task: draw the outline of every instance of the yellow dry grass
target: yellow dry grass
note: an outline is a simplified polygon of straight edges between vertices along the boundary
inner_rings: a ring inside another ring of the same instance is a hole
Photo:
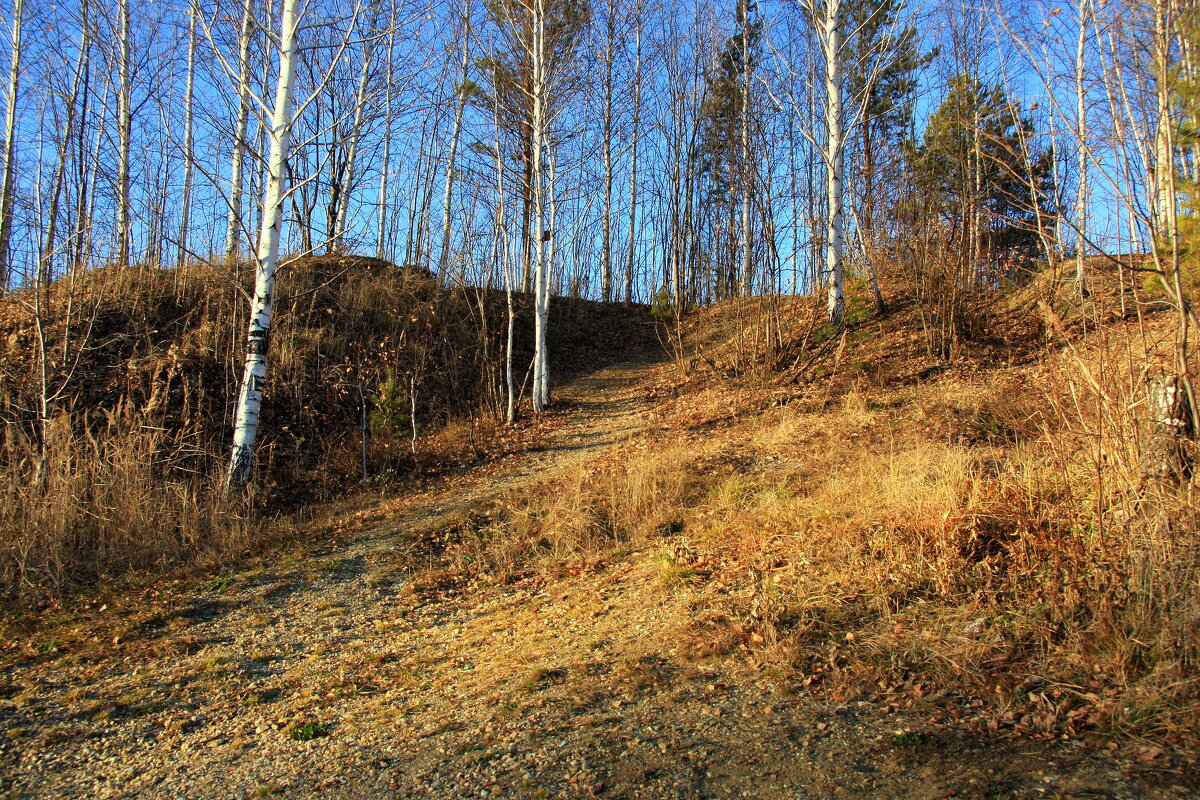
[[[693,610],[681,635],[699,656],[745,648],[798,674],[813,670],[834,678],[837,692],[868,691],[881,684],[929,684],[977,693],[1002,710],[1028,702],[1023,683],[1035,679],[1056,687],[1029,724],[1048,733],[1079,719],[1136,733],[1187,739],[1200,719],[1200,523],[1188,489],[1142,485],[1136,473],[1138,442],[1125,437],[1137,428],[1137,406],[1122,402],[1123,391],[1081,373],[1096,364],[1068,351],[1054,363],[945,377],[935,382],[900,388],[855,386],[830,406],[799,403],[750,415],[687,440],[650,439],[514,500],[490,522],[474,563],[484,570],[556,569],[586,557],[621,558],[630,550],[657,572],[656,589],[686,594]]]

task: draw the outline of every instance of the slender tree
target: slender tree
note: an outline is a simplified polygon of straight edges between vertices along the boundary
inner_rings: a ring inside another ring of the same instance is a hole
[[[0,174],[0,292],[8,286],[10,278],[10,252],[13,223],[13,205],[15,190],[15,155],[17,116],[17,102],[20,83],[22,44],[22,30],[24,13],[23,0],[15,0],[11,21],[11,51],[7,87],[3,160],[3,170]]]
[[[270,134],[270,147],[268,180],[264,188],[262,229],[259,236],[254,291],[247,334],[247,353],[235,415],[233,443],[226,485],[227,492],[240,492],[250,480],[267,368],[268,339],[275,300],[275,277],[278,263],[283,221],[285,165],[288,155],[293,125],[293,92],[298,56],[299,0],[283,0],[279,53],[279,71]]]
[[[251,98],[251,65],[249,56],[254,18],[254,0],[243,0],[242,14],[237,47],[237,92],[238,102],[230,167],[229,204],[224,250],[224,260],[228,266],[237,262],[243,227],[242,211],[244,188],[244,166],[247,150],[247,140]]]

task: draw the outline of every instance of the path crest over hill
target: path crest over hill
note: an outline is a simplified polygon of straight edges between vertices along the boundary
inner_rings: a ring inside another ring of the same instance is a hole
[[[229,575],[199,586],[189,605],[170,614],[140,619],[124,639],[94,658],[30,660],[10,669],[0,701],[0,722],[10,734],[0,741],[0,795],[16,797],[103,797],[518,798],[821,798],[1174,797],[1134,788],[1110,767],[1070,751],[1027,742],[983,743],[943,729],[925,729],[918,715],[884,717],[869,704],[828,705],[793,693],[780,678],[728,662],[696,663],[677,653],[692,611],[688,592],[663,587],[647,554],[583,565],[560,578],[428,596],[413,590],[409,576],[422,565],[413,534],[447,524],[482,502],[560,474],[641,430],[650,402],[641,384],[655,364],[646,360],[610,366],[565,388],[560,397],[571,413],[542,448],[463,475],[444,489],[381,503],[361,518],[377,519],[331,550],[295,553],[270,566]]]

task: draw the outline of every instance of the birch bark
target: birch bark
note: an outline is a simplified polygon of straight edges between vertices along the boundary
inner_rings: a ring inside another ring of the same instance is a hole
[[[129,0],[120,0],[118,8],[119,22],[118,110],[118,132],[119,144],[117,186],[117,239],[116,260],[119,267],[128,265],[130,258],[130,243],[132,230],[130,186],[132,119],[132,82],[131,67],[132,51]]]
[[[389,36],[384,111],[384,146],[378,191],[377,220],[377,259],[386,260],[390,254],[388,244],[387,230],[389,195],[388,187],[391,156],[392,96],[392,87],[394,75],[394,30]]]
[[[751,197],[754,182],[752,167],[750,161],[750,109],[751,55],[749,49],[750,36],[749,3],[742,10],[743,25],[741,51],[743,78],[741,103],[740,140],[742,167],[742,188],[740,228],[741,232],[742,260],[739,279],[739,295],[743,297],[750,296],[752,281],[751,203]]]
[[[1078,0],[1078,33],[1075,69],[1077,148],[1079,183],[1075,208],[1077,233],[1076,252],[1076,273],[1075,278],[1076,290],[1082,295],[1086,289],[1085,259],[1087,252],[1087,207],[1089,195],[1088,182],[1088,120],[1086,104],[1085,68],[1086,46],[1090,0]]]
[[[531,118],[532,150],[531,167],[535,222],[534,265],[535,345],[532,397],[535,414],[543,412],[548,393],[545,352],[548,315],[546,305],[548,271],[545,264],[545,243],[554,232],[546,230],[543,169],[543,147],[545,135],[545,0],[534,0],[531,70],[532,106]]]
[[[226,487],[227,494],[242,490],[250,479],[267,367],[267,347],[274,301],[275,281],[283,218],[284,186],[284,166],[287,158],[293,124],[292,104],[296,65],[299,50],[297,37],[299,0],[284,0],[281,29],[279,72],[270,137],[271,145],[263,203],[263,221],[258,244],[255,286],[247,336],[247,354],[235,416],[234,436]]]
[[[506,221],[506,205],[504,165],[499,119],[498,100],[494,100],[497,106],[492,113],[495,124],[495,148],[497,179],[497,229],[502,241],[501,253],[507,311],[505,359],[506,409],[506,423],[512,425],[515,421],[517,399],[515,395],[515,387],[513,371],[513,350],[515,334],[515,313],[513,301],[513,285],[515,277],[512,271],[511,248]]]
[[[640,134],[639,130],[642,100],[642,20],[640,6],[637,10],[637,21],[635,31],[635,58],[633,82],[633,100],[631,142],[630,203],[629,208],[627,254],[625,269],[625,286],[624,299],[626,303],[632,303],[636,248],[636,226],[638,195],[638,149]]]
[[[176,268],[182,270],[189,252],[188,247],[192,193],[194,177],[194,86],[197,33],[196,28],[196,15],[194,10],[189,9],[189,30],[185,95],[184,138],[184,173],[180,227],[178,237],[178,251]]]
[[[446,280],[446,271],[448,266],[451,237],[451,207],[457,152],[465,107],[467,100],[467,81],[470,63],[470,41],[471,33],[469,0],[465,0],[463,10],[462,53],[454,119],[446,169],[443,199],[443,231],[438,267],[442,280]]]
[[[604,200],[602,223],[601,265],[601,299],[605,302],[612,301],[612,200],[614,184],[612,145],[614,111],[613,104],[613,79],[616,39],[615,21],[616,7],[614,0],[608,0],[606,12],[606,34],[604,54],[604,89],[602,119],[602,149]]]
[[[822,28],[821,45],[825,63],[825,117],[827,136],[825,144],[827,221],[825,267],[827,283],[827,308],[829,321],[836,325],[842,325],[844,314],[843,264],[844,218],[844,144],[842,94],[842,60],[840,30],[841,16],[841,0],[825,0],[822,6]]]
[[[369,33],[364,45],[364,51],[359,83],[356,91],[354,113],[338,209],[336,223],[334,227],[334,249],[338,251],[343,250],[349,224],[350,204],[357,158],[362,135],[363,119],[366,104],[370,70],[374,55],[375,32]],[[373,25],[376,16],[373,11],[371,15]]]

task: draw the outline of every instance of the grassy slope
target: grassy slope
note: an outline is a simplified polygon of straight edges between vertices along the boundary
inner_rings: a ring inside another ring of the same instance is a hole
[[[846,341],[828,337],[805,300],[775,305],[730,302],[686,319],[685,350],[649,390],[659,398],[653,432],[539,493],[509,499],[496,512],[508,522],[486,529],[494,557],[463,561],[463,569],[498,576],[550,570],[590,553],[657,563],[663,583],[689,592],[694,615],[680,635],[697,657],[746,657],[805,686],[818,686],[840,698],[862,697],[908,706],[935,701],[941,715],[968,725],[1055,738],[1106,729],[1194,748],[1200,715],[1200,590],[1200,542],[1190,489],[1142,481],[1140,467],[1146,443],[1140,408],[1144,381],[1168,353],[1170,319],[1128,293],[1098,286],[1086,310],[1050,295],[1045,281],[997,299],[986,331],[950,362],[929,355],[918,308],[902,298],[891,315],[875,320],[855,298]]]
[[[1142,380],[1169,344],[1169,319],[1127,292],[1097,290],[1085,315],[1039,284],[996,299],[987,329],[950,361],[931,356],[917,304],[899,298],[891,315],[875,320],[855,295],[845,341],[813,322],[815,310],[803,300],[777,304],[767,316],[762,302],[728,303],[686,318],[686,350],[640,388],[653,402],[644,432],[548,483],[526,483],[487,510],[435,532],[412,586],[429,602],[446,592],[483,599],[513,581],[568,593],[579,575],[627,564],[656,574],[646,591],[669,594],[686,611],[669,640],[670,649],[698,663],[746,663],[799,690],[920,709],[949,724],[1069,740],[1107,730],[1194,749],[1198,717],[1197,552],[1195,508],[1185,490],[1140,482]],[[595,613],[584,592],[570,610],[582,619]]]

